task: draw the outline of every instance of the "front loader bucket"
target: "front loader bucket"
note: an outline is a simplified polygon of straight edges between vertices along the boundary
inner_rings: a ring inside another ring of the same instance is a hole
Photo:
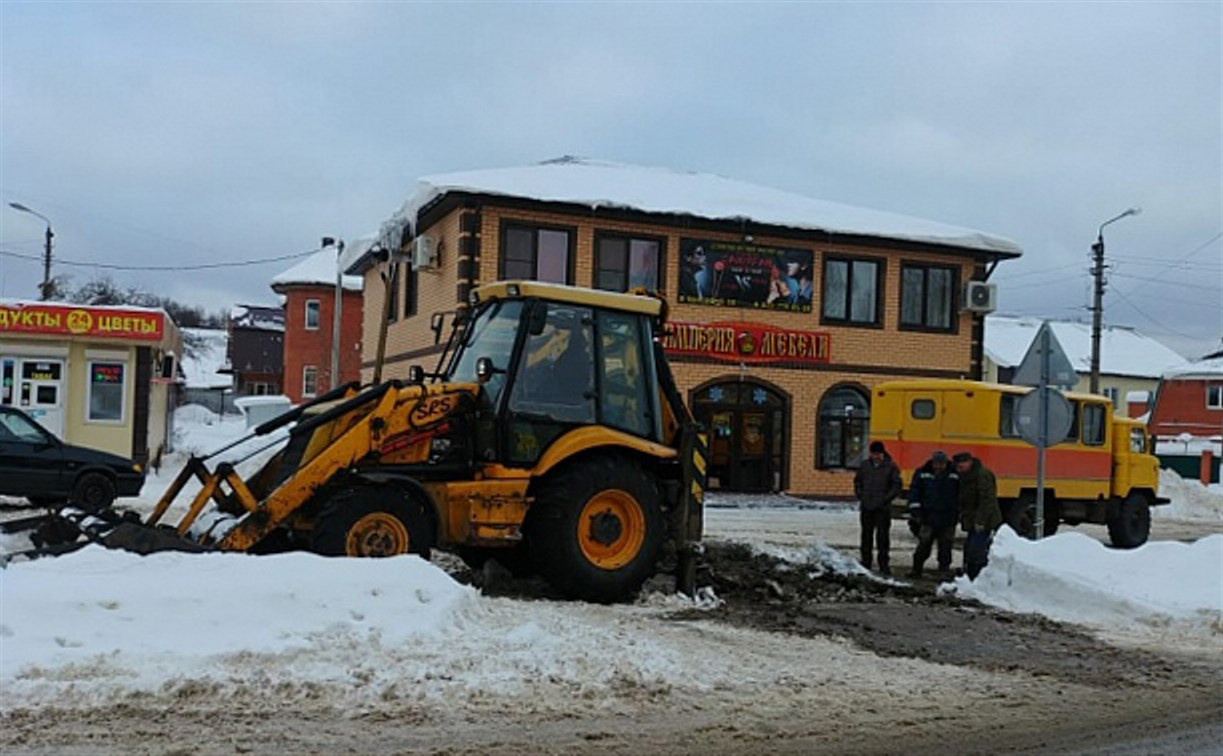
[[[179,535],[173,527],[144,525],[134,513],[121,514],[112,510],[103,510],[91,513],[72,508],[66,508],[61,511],[0,523],[0,532],[8,534],[24,534],[29,538],[33,548],[8,553],[3,557],[6,561],[14,557],[33,558],[71,553],[94,542],[109,548],[127,550],[141,555],[170,550],[197,552],[208,550],[205,546]]]

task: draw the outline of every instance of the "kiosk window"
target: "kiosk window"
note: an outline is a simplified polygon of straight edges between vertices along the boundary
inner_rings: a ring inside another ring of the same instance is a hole
[[[923,420],[934,419],[936,412],[936,406],[934,401],[930,399],[917,399],[912,402],[911,407],[911,414],[914,419]]]
[[[122,363],[100,362],[90,362],[89,367],[88,410],[88,420],[98,422],[123,422],[123,405],[126,371],[126,365]]]

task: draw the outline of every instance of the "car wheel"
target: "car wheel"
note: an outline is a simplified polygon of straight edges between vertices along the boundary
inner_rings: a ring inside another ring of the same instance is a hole
[[[73,489],[70,502],[84,510],[93,512],[109,507],[116,497],[117,493],[114,482],[104,474],[96,472],[91,472],[83,475],[77,480]]]

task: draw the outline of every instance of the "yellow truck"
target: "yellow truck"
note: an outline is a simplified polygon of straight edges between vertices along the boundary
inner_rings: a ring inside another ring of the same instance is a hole
[[[999,501],[1006,521],[1019,533],[1032,534],[1036,493],[1036,448],[1020,438],[1016,417],[1017,402],[1030,388],[970,381],[933,379],[885,382],[874,387],[871,409],[871,439],[884,442],[902,471],[906,488],[915,470],[927,461],[934,451],[970,452],[997,476]],[[1061,521],[1074,526],[1083,522],[1106,524],[1113,546],[1128,548],[1146,543],[1150,528],[1150,507],[1168,502],[1158,497],[1159,462],[1151,453],[1147,428],[1139,421],[1115,416],[1111,402],[1103,396],[1067,392],[1073,419],[1067,440],[1046,450],[1045,535],[1053,534]]]
[[[469,315],[454,333],[434,374],[413,365],[408,380],[346,386],[254,429],[253,437],[290,427],[287,443],[252,475],[243,478],[230,462],[208,467],[208,457],[191,459],[146,520],[111,511],[83,512],[78,505],[42,523],[29,523],[47,551],[66,551],[91,541],[145,553],[166,549],[262,552],[298,548],[336,556],[428,555],[433,548],[455,551],[474,565],[494,556],[509,566],[536,570],[568,596],[595,601],[616,601],[636,591],[665,553],[677,554],[680,589],[691,589],[697,543],[701,536],[705,466],[704,442],[676,387],[659,341],[665,313],[663,300],[646,294],[621,294],[525,281],[485,285],[472,292]],[[201,484],[176,524],[162,522],[192,478]]]

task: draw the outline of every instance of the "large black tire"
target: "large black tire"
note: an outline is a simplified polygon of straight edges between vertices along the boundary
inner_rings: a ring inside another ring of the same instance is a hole
[[[319,513],[311,540],[312,551],[330,556],[377,557],[411,553],[428,559],[435,539],[432,519],[425,505],[395,485],[346,487],[330,497]]]
[[[97,472],[88,472],[78,478],[73,487],[70,503],[86,511],[95,512],[110,507],[117,495],[115,483],[105,474]]]
[[[537,568],[549,583],[567,596],[588,601],[606,603],[625,599],[635,593],[654,571],[665,528],[657,487],[636,463],[618,454],[601,454],[570,463],[541,481],[528,523],[529,550]]]
[[[1112,546],[1119,548],[1134,548],[1142,545],[1148,540],[1150,531],[1150,501],[1146,495],[1138,492],[1133,492],[1123,501],[1115,499],[1109,502],[1107,512],[1107,525]]]

